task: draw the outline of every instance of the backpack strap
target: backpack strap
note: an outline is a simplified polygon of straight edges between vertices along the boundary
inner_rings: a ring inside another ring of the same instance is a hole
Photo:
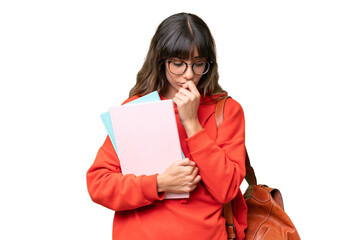
[[[231,201],[223,205],[224,218],[226,219],[226,228],[229,240],[235,240],[236,238],[236,232],[233,220],[233,215]],[[228,98],[230,98],[231,97],[227,96],[218,101],[215,110],[215,117],[217,128],[223,123],[224,113],[225,103]],[[246,152],[246,157],[245,162],[246,170],[246,174],[245,178],[249,185],[257,185],[257,184],[256,176],[254,170],[251,165],[250,162],[247,151],[245,148]]]
[[[217,128],[223,123],[224,113],[225,103],[228,98],[232,98],[228,96],[223,98],[218,101],[215,110],[215,117]],[[246,167],[246,174],[245,178],[249,185],[257,185],[257,181],[255,173],[253,168],[251,165],[250,160],[246,149],[245,147],[246,153],[245,165]]]

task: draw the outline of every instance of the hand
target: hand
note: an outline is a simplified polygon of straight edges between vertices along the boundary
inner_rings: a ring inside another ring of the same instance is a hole
[[[198,119],[198,110],[200,102],[200,94],[196,86],[193,81],[189,81],[184,84],[182,88],[175,94],[173,100],[176,105],[178,109],[179,115],[180,120],[186,131],[188,136],[189,137],[202,129]]]
[[[201,179],[200,175],[198,175],[198,169],[196,166],[195,162],[191,161],[187,158],[179,160],[170,165],[163,173],[157,176],[157,186],[158,192],[186,193],[188,193],[194,190]]]

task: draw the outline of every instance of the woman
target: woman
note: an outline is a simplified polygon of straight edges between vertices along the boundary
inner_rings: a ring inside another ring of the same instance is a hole
[[[88,190],[93,201],[115,211],[113,230],[113,239],[205,239],[227,239],[225,220],[222,214],[222,204],[228,202],[237,197],[236,229],[239,239],[243,239],[246,226],[246,206],[239,189],[245,174],[244,116],[241,106],[231,98],[226,101],[223,124],[217,129],[214,114],[216,101],[227,95],[218,84],[218,73],[214,40],[205,22],[193,14],[181,13],[170,16],[160,24],[153,38],[144,64],[137,76],[136,85],[131,89],[129,98],[124,103],[131,101],[157,89],[162,99],[172,99],[175,104],[175,110],[181,145],[186,159],[173,159],[174,163],[169,166],[165,172],[148,176],[122,175],[119,160],[108,136],[87,173]],[[187,200],[164,200],[164,192],[191,193]]]

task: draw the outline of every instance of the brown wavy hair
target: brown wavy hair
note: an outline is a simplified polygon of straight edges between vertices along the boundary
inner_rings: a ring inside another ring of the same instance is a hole
[[[208,27],[204,21],[196,15],[188,13],[178,13],[166,18],[158,27],[152,39],[146,58],[142,67],[138,73],[136,83],[129,93],[129,98],[135,95],[142,96],[154,91],[158,91],[160,95],[163,95],[169,84],[165,74],[165,61],[170,58],[175,57],[186,59],[191,57],[195,45],[196,46],[200,57],[205,58],[210,64],[210,70],[202,77],[197,85],[198,90],[202,96],[212,96],[220,94],[222,97],[228,95],[220,86],[218,82],[219,77],[216,56],[216,48],[214,40]]]

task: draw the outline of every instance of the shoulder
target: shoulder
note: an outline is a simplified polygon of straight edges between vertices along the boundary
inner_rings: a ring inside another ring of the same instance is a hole
[[[230,97],[226,100],[225,106],[225,110],[227,108],[233,110],[239,110],[243,111],[243,109],[240,103],[238,102],[234,99]]]
[[[122,104],[123,105],[132,101],[141,97],[136,95],[134,96],[133,96],[125,100]]]
[[[242,108],[241,104],[231,97],[229,96],[225,96],[226,100],[225,104],[225,108],[224,111],[226,112],[230,112],[239,111],[243,112],[243,108]],[[217,102],[221,100],[224,96],[223,94],[218,94],[220,95],[207,96],[203,98],[204,105],[206,105],[212,107],[214,110],[215,112],[215,109]]]
[[[224,117],[229,117],[235,115],[237,115],[241,117],[242,119],[244,116],[244,112],[242,107],[241,104],[234,99],[230,97],[226,100],[224,111]]]
[[[198,114],[203,118],[207,118],[214,114],[216,110],[216,106],[217,102],[221,96],[215,96],[210,97],[206,96],[200,104]],[[229,96],[225,103],[224,112],[224,118],[227,119],[231,117],[237,117],[244,118],[244,114],[243,109],[240,103],[230,97]]]

